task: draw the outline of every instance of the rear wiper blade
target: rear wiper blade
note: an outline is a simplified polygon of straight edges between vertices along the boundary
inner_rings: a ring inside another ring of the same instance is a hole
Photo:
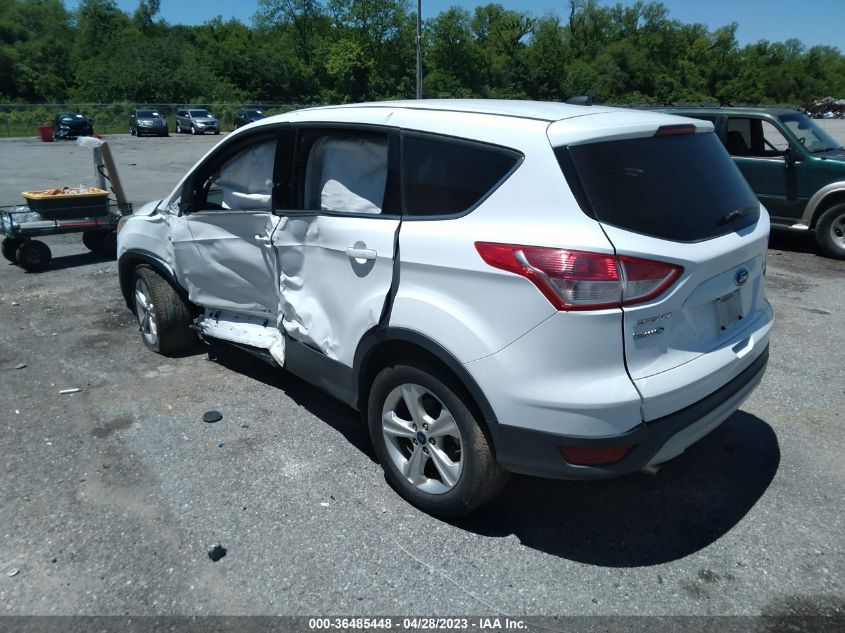
[[[726,214],[719,219],[718,224],[721,226],[727,224],[747,215],[755,211],[757,207],[752,205],[734,210]]]

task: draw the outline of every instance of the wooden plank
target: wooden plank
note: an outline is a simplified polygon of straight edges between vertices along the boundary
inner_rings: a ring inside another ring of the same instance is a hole
[[[118,204],[118,207],[122,213],[130,213],[130,206],[127,200],[122,186],[120,182],[116,166],[114,162],[113,157],[107,142],[103,141],[100,147],[102,154],[102,159],[108,173],[108,178]]]

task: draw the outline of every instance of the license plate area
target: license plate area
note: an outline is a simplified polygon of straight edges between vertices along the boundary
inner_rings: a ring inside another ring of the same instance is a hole
[[[739,289],[717,299],[715,303],[717,308],[720,333],[724,333],[739,321],[743,319],[739,294]]]

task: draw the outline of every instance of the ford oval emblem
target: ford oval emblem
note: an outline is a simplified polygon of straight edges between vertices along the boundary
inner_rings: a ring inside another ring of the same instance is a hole
[[[737,271],[735,275],[735,283],[737,286],[741,286],[745,284],[749,277],[749,271],[744,268]]]

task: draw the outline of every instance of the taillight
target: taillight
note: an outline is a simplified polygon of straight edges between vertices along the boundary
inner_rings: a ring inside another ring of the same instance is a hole
[[[682,273],[683,267],[667,263],[624,256],[543,247],[481,242],[475,242],[476,249],[487,264],[525,277],[537,287],[556,309],[565,311],[602,309],[645,302],[663,293]]]

